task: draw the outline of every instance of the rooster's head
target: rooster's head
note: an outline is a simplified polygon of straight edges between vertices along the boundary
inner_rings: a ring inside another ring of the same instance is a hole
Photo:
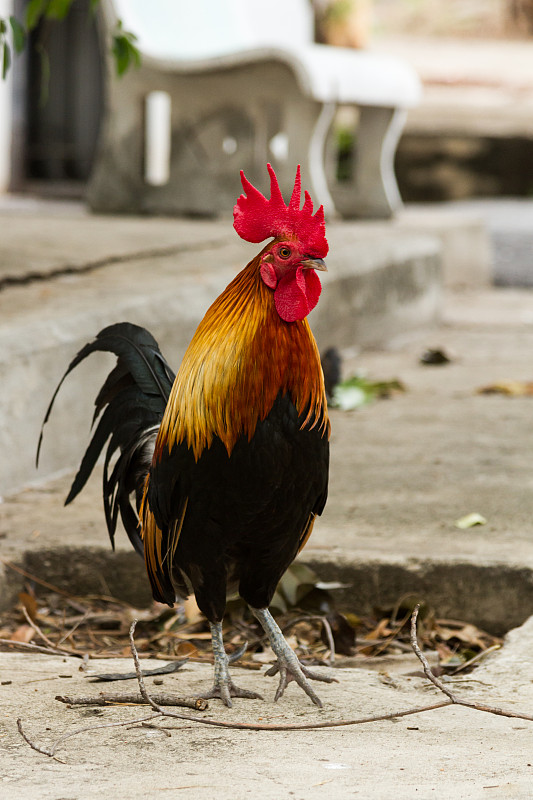
[[[280,317],[288,323],[305,318],[317,303],[321,292],[321,284],[315,270],[326,271],[323,259],[329,250],[325,234],[324,214],[322,205],[313,215],[313,203],[306,190],[304,206],[300,209],[301,188],[300,165],[297,169],[294,187],[289,205],[285,204],[273,168],[267,164],[271,182],[271,195],[269,200],[250,183],[241,170],[241,180],[245,193],[240,196],[234,208],[234,226],[240,237],[249,242],[261,242],[273,236],[275,240],[262,251],[260,258],[260,274],[263,281],[274,293],[275,306]]]

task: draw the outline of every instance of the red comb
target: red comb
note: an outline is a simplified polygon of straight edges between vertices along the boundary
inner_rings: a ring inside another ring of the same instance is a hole
[[[234,227],[240,237],[247,241],[256,243],[261,242],[268,238],[281,236],[296,237],[307,255],[319,258],[325,257],[328,251],[328,245],[325,235],[324,213],[322,205],[313,216],[313,204],[310,196],[306,190],[304,206],[300,209],[301,187],[300,165],[298,165],[293,192],[288,207],[284,202],[275,173],[271,165],[267,164],[271,182],[271,195],[269,200],[250,183],[241,169],[240,175],[245,194],[240,195],[234,207]]]

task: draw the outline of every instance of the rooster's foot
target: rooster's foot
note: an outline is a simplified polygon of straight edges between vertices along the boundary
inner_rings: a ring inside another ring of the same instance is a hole
[[[295,657],[295,659],[286,659],[278,657],[277,662],[265,672],[265,675],[270,677],[280,673],[280,681],[275,696],[275,702],[282,696],[289,683],[294,680],[306,693],[317,706],[322,707],[322,703],[320,699],[309,685],[308,680],[315,680],[327,683],[339,682],[334,678],[311,671],[307,668]]]
[[[242,689],[234,684],[229,674],[228,665],[238,660],[245,653],[247,646],[247,642],[237,651],[230,656],[226,654],[223,643],[221,623],[210,623],[214,661],[215,680],[212,689],[200,695],[204,699],[221,699],[227,707],[232,707],[231,697],[236,697],[250,699],[263,699],[260,694],[248,690]]]
[[[280,672],[280,681],[275,696],[275,702],[282,696],[288,684],[293,680],[297,683],[316,705],[321,708],[323,704],[310,685],[308,680],[317,680],[327,683],[338,682],[334,678],[310,671],[300,663],[297,657],[286,641],[279,627],[267,609],[252,609],[251,609],[267,634],[272,648],[277,657],[277,662],[264,674],[272,676]]]

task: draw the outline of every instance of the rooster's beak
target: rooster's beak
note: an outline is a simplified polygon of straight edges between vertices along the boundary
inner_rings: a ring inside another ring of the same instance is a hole
[[[323,259],[319,258],[308,258],[301,261],[299,265],[303,268],[308,268],[320,271],[327,271],[326,265]]]

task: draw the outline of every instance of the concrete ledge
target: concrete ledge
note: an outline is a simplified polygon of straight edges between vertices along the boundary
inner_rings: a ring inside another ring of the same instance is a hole
[[[116,597],[136,607],[149,607],[152,601],[152,595],[143,560],[132,550],[113,552],[110,547],[63,546],[54,548],[38,548],[23,552],[15,565],[30,574],[76,596],[101,595]],[[0,611],[12,608],[28,579],[21,573],[6,563],[0,565]],[[38,595],[46,593],[46,589],[39,585],[34,586]],[[103,529],[102,538],[106,537]]]
[[[325,555],[317,559],[304,553],[302,559],[325,581],[338,581],[349,586],[345,589],[336,591],[335,596],[340,606],[358,609],[358,613],[371,613],[377,608],[390,609],[402,598],[426,604],[437,611],[440,618],[467,620],[496,635],[502,635],[512,628],[524,623],[533,608],[533,568],[504,562],[476,564],[459,558],[451,561],[402,559],[385,561],[351,558],[346,554],[340,557],[336,554],[334,559]]]
[[[427,604],[442,618],[466,620],[496,635],[504,635],[509,629],[524,624],[533,607],[533,569],[522,565],[503,562],[478,564],[459,559],[446,561],[405,559],[391,560],[365,560],[349,554],[316,557],[310,548],[309,554],[303,553],[299,560],[311,567],[323,581],[338,581],[347,587],[333,592],[337,608],[371,615],[377,608],[390,609],[402,598]],[[113,553],[110,547],[61,547],[25,550],[17,560],[17,565],[30,574],[76,596],[102,594],[115,597],[140,608],[150,606],[152,597],[143,560],[134,552],[121,549]],[[26,581],[22,574],[5,564],[0,566],[0,611],[13,606]],[[35,588],[38,595],[47,591],[37,584]],[[102,541],[106,537],[102,526]]]

